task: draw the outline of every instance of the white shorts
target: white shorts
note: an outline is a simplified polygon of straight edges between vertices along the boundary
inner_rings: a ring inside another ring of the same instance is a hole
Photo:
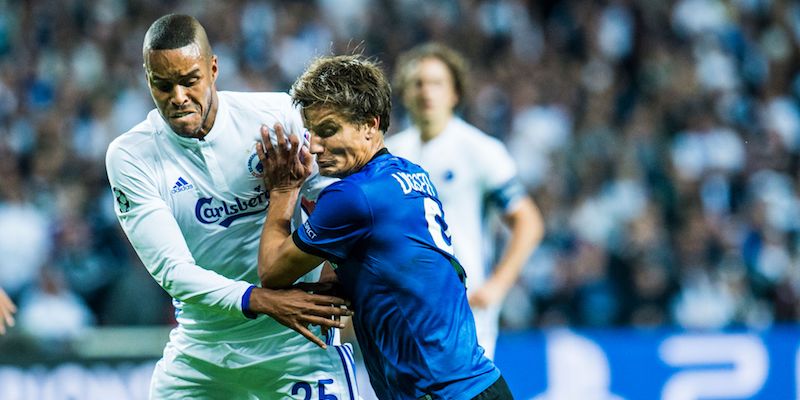
[[[246,342],[242,343],[219,343],[220,350],[230,349],[230,358],[235,359],[237,355],[236,347],[247,346],[247,353],[252,353],[253,347],[264,346],[264,351],[268,356],[257,362],[239,363],[231,362],[238,367],[223,366],[198,359],[181,352],[170,343],[166,346],[163,357],[156,365],[151,382],[150,399],[270,399],[297,399],[301,400],[318,399],[359,400],[355,377],[355,366],[350,345],[329,345],[326,350],[314,346],[294,347],[291,352],[276,352],[265,344]]]
[[[476,333],[479,345],[484,348],[486,357],[493,361],[498,333],[500,305],[483,309],[473,308],[472,311],[474,317],[476,328]]]

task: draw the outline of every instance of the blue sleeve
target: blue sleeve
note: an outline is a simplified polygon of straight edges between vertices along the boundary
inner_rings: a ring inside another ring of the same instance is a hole
[[[355,245],[370,232],[372,225],[372,217],[368,201],[361,188],[350,182],[344,180],[333,183],[321,192],[313,212],[302,226],[293,233],[293,241],[301,250],[330,260],[339,263],[346,259]]]

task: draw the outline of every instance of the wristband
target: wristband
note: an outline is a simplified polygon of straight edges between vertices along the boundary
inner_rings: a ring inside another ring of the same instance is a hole
[[[256,286],[252,285],[247,288],[242,297],[241,304],[242,312],[244,316],[250,319],[255,319],[257,316],[257,314],[250,310],[250,298],[252,291]]]

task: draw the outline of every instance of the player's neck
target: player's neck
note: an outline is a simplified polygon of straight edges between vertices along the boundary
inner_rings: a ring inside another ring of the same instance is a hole
[[[452,115],[448,115],[446,118],[436,119],[431,120],[421,121],[417,124],[417,126],[420,132],[420,137],[423,142],[427,142],[434,139],[440,135],[445,129],[449,123],[452,118]]]
[[[197,139],[202,139],[210,132],[214,125],[219,107],[219,103],[217,95],[216,90],[212,91],[210,106],[208,114],[199,132],[197,132],[198,136]]]

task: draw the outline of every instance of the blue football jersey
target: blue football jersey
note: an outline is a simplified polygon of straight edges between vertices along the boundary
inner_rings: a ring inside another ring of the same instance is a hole
[[[416,399],[428,394],[435,398],[456,399],[471,399],[497,380],[501,374],[477,344],[474,321],[467,300],[463,271],[453,255],[451,242],[441,206],[427,172],[413,163],[382,150],[358,172],[330,185],[320,194],[314,211],[304,225],[293,234],[294,242],[304,251],[324,257],[336,264],[336,273],[354,308],[353,322],[373,387],[381,399]]]

